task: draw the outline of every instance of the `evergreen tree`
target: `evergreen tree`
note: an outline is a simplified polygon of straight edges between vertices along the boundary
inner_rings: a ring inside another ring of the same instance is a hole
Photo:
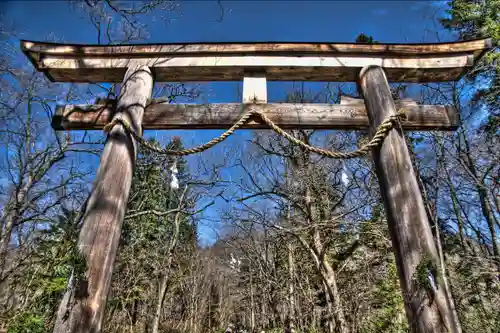
[[[356,38],[355,41],[356,43],[373,44],[378,44],[378,41],[375,41],[373,38],[373,36],[365,35],[364,33],[360,33]]]
[[[448,17],[441,20],[441,22],[445,28],[457,33],[460,40],[465,40],[488,37],[492,39],[494,49],[485,56],[477,65],[474,71],[469,74],[468,78],[480,84],[481,88],[477,89],[476,93],[475,100],[484,102],[490,105],[492,112],[488,120],[488,125],[498,128],[500,112],[500,55],[499,51],[500,33],[500,0],[454,0],[449,2]]]
[[[174,260],[180,262],[196,250],[196,226],[189,215],[189,211],[193,209],[195,204],[189,189],[183,195],[189,180],[186,161],[182,158],[160,155],[145,149],[140,148],[133,178],[127,213],[124,223],[121,242],[113,279],[112,292],[108,307],[112,312],[115,307],[124,307],[131,312],[136,323],[148,323],[153,315],[158,285],[158,281],[162,275],[167,264],[169,248],[174,234],[174,219],[180,213],[179,233],[176,247],[174,251]],[[182,143],[178,138],[174,138],[165,148],[175,150],[182,149]],[[178,188],[172,186],[172,167],[174,163],[178,171],[176,175],[179,184]],[[181,274],[180,270],[171,275]],[[152,144],[159,144],[152,139]]]
[[[85,263],[76,246],[76,242],[78,235],[78,213],[62,206],[62,211],[55,217],[54,221],[48,228],[40,230],[33,253],[30,254],[31,262],[24,270],[18,270],[13,276],[14,283],[11,287],[14,294],[26,294],[25,298],[18,300],[24,305],[7,314],[8,320],[8,333],[22,333],[26,332],[37,333],[51,332],[54,324],[55,314],[58,308],[60,298],[67,288],[69,279],[80,279],[85,270]]]

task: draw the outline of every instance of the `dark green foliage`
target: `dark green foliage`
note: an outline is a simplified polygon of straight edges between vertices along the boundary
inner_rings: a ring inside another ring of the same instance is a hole
[[[488,37],[492,39],[494,50],[488,53],[476,67],[476,69],[469,74],[468,78],[472,80],[481,87],[476,92],[473,101],[478,102],[483,102],[491,106],[493,113],[498,116],[500,111],[500,54],[499,50],[500,34],[500,0],[483,0],[479,1],[463,0],[454,0],[448,2],[449,6],[448,17],[441,19],[442,25],[446,28],[457,33],[460,40],[465,40]]]
[[[500,115],[493,115],[493,114],[488,116],[486,123],[483,125],[482,130],[483,130],[487,133],[492,136],[500,136]]]
[[[358,35],[355,40],[356,43],[373,44],[378,44],[378,41],[375,41],[372,36],[370,36],[366,35],[362,33]]]
[[[179,158],[154,154],[144,149],[140,149],[138,156],[137,167],[136,167],[132,184],[131,195],[128,205],[129,212],[153,210],[161,212],[177,208],[180,195],[189,180],[186,169],[186,163],[183,158]],[[148,243],[155,242],[162,242],[166,241],[170,238],[172,230],[172,219],[175,214],[170,214],[162,216],[157,216],[153,214],[147,214],[131,220],[127,220],[124,224],[123,237],[123,245],[145,241]],[[170,169],[175,160],[178,171],[179,189],[175,190],[170,188],[171,175]],[[186,222],[181,224],[181,239],[185,239],[196,234],[192,229],[192,226],[187,219]],[[182,145],[179,139],[175,139],[165,147],[168,149],[182,149]],[[135,231],[131,229],[140,221],[140,229]],[[186,209],[187,210],[193,206],[191,202]]]
[[[33,255],[34,263],[27,268],[23,277],[29,294],[33,295],[28,308],[19,313],[13,313],[8,328],[8,333],[21,332],[47,332],[51,331],[56,310],[60,299],[67,287],[69,279],[72,274],[74,279],[82,278],[86,268],[85,260],[76,246],[77,234],[78,234],[77,213],[69,209],[63,207],[61,213],[53,224],[47,229],[42,231],[43,237],[39,238],[37,249]]]
[[[422,258],[420,263],[417,265],[415,273],[413,277],[414,281],[420,286],[422,286],[428,291],[429,297],[432,302],[433,299],[433,287],[430,279],[433,278],[435,282],[434,282],[437,286],[439,283],[440,275],[439,277],[438,265],[430,254],[425,254]]]
[[[25,312],[15,317],[12,322],[9,326],[7,333],[45,333],[49,332],[45,327],[44,322],[44,318],[38,315],[29,312]]]
[[[394,259],[392,259],[387,265],[386,270],[386,274],[376,281],[373,290],[374,309],[373,314],[365,327],[361,332],[376,332],[399,333],[407,332],[408,328],[406,320],[404,316],[404,309],[403,300],[400,288],[397,271]]]
[[[196,227],[189,213],[194,207],[194,199],[189,188],[186,192],[181,206],[179,206],[181,197],[189,180],[185,159],[155,154],[140,148],[132,182],[131,194],[129,199],[127,214],[124,222],[121,241],[114,272],[111,292],[108,303],[109,310],[124,308],[132,314],[134,321],[142,322],[152,320],[143,316],[145,307],[155,307],[158,282],[164,272],[168,257],[168,253],[174,231],[174,220],[180,217],[180,224],[178,241],[174,254],[174,264],[176,268],[171,274],[170,280],[175,289],[177,275],[182,264],[184,255],[189,255],[197,248]],[[171,178],[171,168],[175,160],[178,171],[179,189],[170,188]],[[175,138],[165,147],[169,149],[182,149],[182,144],[179,139]],[[155,211],[163,214],[145,214],[129,218],[135,214],[148,211]],[[173,211],[168,214],[162,212]],[[107,323],[112,326],[113,322]]]

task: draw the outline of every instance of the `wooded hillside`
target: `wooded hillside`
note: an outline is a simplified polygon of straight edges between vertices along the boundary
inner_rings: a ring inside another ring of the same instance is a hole
[[[385,211],[371,154],[345,161],[318,156],[255,123],[247,125],[247,129],[209,151],[184,158],[157,154],[139,146],[102,325],[101,333],[222,332],[228,328],[250,332],[282,332],[286,327],[296,332],[374,333],[379,332],[397,333],[410,332]],[[19,47],[21,39],[35,39],[17,27],[7,10],[0,25],[0,155],[0,333],[52,333],[64,293],[77,281],[86,281],[87,263],[77,244],[90,191],[106,136],[99,131],[88,131],[91,121],[76,113],[70,120],[80,131],[64,131],[62,117],[66,109],[62,105],[91,105],[96,113],[103,100],[115,100],[120,94],[120,84],[52,83],[32,66]],[[390,89],[397,106],[413,100],[408,121],[402,125],[440,261],[430,263],[411,278],[428,290],[431,300],[435,286],[427,276],[429,270],[449,289],[463,333],[500,333],[500,128],[499,80],[500,0],[471,1],[453,0],[433,17],[437,38],[443,33],[457,41],[490,37],[494,47],[457,82],[391,84]],[[175,1],[123,2],[112,0],[87,0],[80,3],[60,3],[87,21],[88,44],[119,44],[150,42],[150,25],[163,19],[167,30],[176,28],[170,21],[183,20],[183,6]],[[175,150],[196,145],[221,132],[151,131],[163,126],[180,129],[206,108],[177,107],[168,103],[206,103],[216,89],[195,83],[164,83],[153,86],[153,97],[166,103],[145,108],[145,135],[154,145]],[[345,126],[326,126],[318,120],[315,129],[299,130],[293,128],[301,119],[284,126],[291,135],[307,143],[333,150],[352,151],[369,141],[367,117],[361,115]],[[320,82],[313,87],[300,81],[292,86],[281,86],[283,94],[270,103],[306,103],[312,109],[316,103],[329,112],[328,105],[361,96],[353,83]],[[418,113],[432,108],[425,105],[436,105],[436,118],[454,131],[413,131]],[[201,124],[219,119],[211,129],[228,128],[237,118],[228,110],[196,120]],[[231,19],[233,3],[213,2],[216,25]],[[374,45],[385,36],[361,29],[355,42]],[[450,120],[443,104],[457,110],[459,118]],[[184,113],[176,118],[157,121],[158,114]],[[108,108],[95,126],[101,128],[109,121]],[[341,131],[354,124],[364,130]],[[280,111],[271,112],[270,118],[280,120]],[[224,92],[222,96],[241,95],[241,91]],[[75,303],[71,299],[63,301],[69,310]],[[359,105],[358,113],[365,113],[364,106]],[[47,42],[54,42],[54,36],[47,36]]]

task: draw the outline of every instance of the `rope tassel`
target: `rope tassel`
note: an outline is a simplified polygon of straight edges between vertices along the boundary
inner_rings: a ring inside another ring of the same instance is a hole
[[[134,131],[126,120],[118,117],[114,119],[103,128],[104,132],[108,134],[115,125],[120,124],[140,145],[149,150],[162,155],[184,156],[202,152],[209,149],[228,138],[239,128],[248,122],[252,116],[260,117],[273,131],[282,136],[294,144],[300,146],[309,151],[327,157],[337,159],[349,159],[362,156],[369,153],[371,149],[380,145],[392,128],[402,120],[406,119],[406,109],[401,109],[397,114],[391,116],[379,125],[373,137],[369,142],[358,149],[350,152],[343,152],[333,151],[309,145],[301,140],[294,137],[277,125],[263,113],[256,110],[250,110],[243,115],[232,127],[217,137],[204,144],[196,147],[180,150],[163,149],[145,140]]]

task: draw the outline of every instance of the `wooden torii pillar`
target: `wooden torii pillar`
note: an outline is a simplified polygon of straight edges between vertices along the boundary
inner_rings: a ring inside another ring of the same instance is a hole
[[[259,104],[251,104],[249,108],[257,108],[283,128],[334,129],[374,129],[385,119],[403,107],[407,110],[407,118],[402,124],[403,130],[455,130],[458,126],[456,111],[451,107],[417,105],[413,103],[392,101],[388,82],[433,82],[458,80],[491,45],[490,38],[464,42],[431,44],[272,43],[172,44],[104,46],[90,45],[71,45],[22,41],[21,47],[36,69],[43,71],[51,81],[68,82],[123,82],[119,101],[102,101],[93,105],[70,105],[59,107],[53,120],[54,129],[100,129],[115,117],[125,117],[139,133],[142,129],[203,129],[228,128],[239,118],[241,109],[240,104],[174,105],[157,101],[147,104],[153,84],[152,73],[158,82],[199,81],[244,81],[243,102],[257,100]],[[437,253],[421,195],[401,129],[394,128],[373,155],[385,207],[409,324],[413,333],[444,332],[460,332],[451,297],[446,294],[442,279],[429,275],[429,282],[435,283],[433,301],[429,302],[428,289],[415,279],[416,272],[429,261],[439,262]],[[66,293],[60,307],[54,332],[99,332],[101,324],[129,192],[136,151],[133,141],[118,124],[108,136],[85,215],[78,245],[86,259],[87,271]],[[339,105],[267,103],[266,80],[287,81],[357,81],[365,102]],[[260,122],[249,122],[244,128],[266,128]]]

